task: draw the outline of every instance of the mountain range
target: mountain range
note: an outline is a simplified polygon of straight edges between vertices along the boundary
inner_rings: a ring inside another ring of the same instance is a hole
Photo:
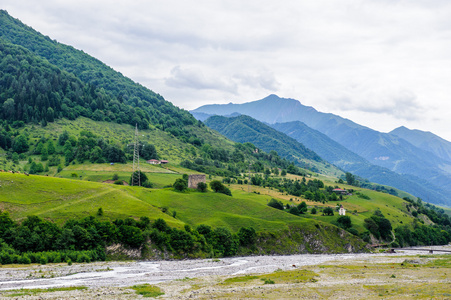
[[[387,184],[404,190],[431,202],[451,205],[448,195],[451,191],[451,165],[449,158],[451,147],[449,142],[431,133],[422,132],[399,128],[390,133],[379,132],[334,114],[320,112],[311,107],[302,105],[298,100],[282,98],[275,95],[271,95],[263,99],[242,104],[206,105],[191,111],[196,118],[204,119],[209,115],[220,115],[243,114],[269,124],[274,128],[292,137],[317,153],[326,160],[345,170],[381,184]]]

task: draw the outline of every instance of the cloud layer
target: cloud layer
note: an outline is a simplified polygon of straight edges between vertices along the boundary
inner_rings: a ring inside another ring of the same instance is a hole
[[[336,113],[367,126],[386,131],[402,125],[432,131],[451,141],[451,103],[448,99],[451,94],[451,51],[451,2],[442,0],[388,1],[344,0],[293,1],[288,0],[278,3],[271,1],[203,1],[190,2],[177,0],[157,1],[119,1],[55,0],[27,1],[3,0],[2,7],[12,15],[46,35],[84,51],[103,61],[125,75],[156,91],[178,106],[189,109],[208,103],[242,102],[260,99],[271,93],[297,99],[322,111]]]

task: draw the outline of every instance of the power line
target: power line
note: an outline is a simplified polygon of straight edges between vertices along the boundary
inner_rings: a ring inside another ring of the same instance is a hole
[[[133,186],[141,186],[140,177],[139,155],[139,150],[138,131],[137,124],[136,124],[134,141],[134,145],[133,164],[133,170],[131,184]]]

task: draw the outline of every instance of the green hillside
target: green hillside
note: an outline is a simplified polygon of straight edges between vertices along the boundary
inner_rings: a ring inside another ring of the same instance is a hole
[[[194,227],[202,224],[216,227],[224,227],[236,233],[239,228],[249,226],[253,228],[265,237],[260,244],[271,243],[259,250],[262,254],[270,251],[276,253],[296,253],[297,244],[310,234],[318,235],[315,241],[311,240],[305,243],[316,245],[311,251],[316,253],[320,248],[332,252],[343,252],[345,245],[351,245],[354,250],[362,250],[363,244],[359,239],[348,234],[346,241],[339,238],[337,228],[320,221],[311,221],[267,206],[268,196],[253,194],[238,194],[233,197],[211,192],[203,193],[193,191],[182,193],[167,189],[149,189],[137,187],[129,187],[98,183],[33,175],[0,173],[1,209],[9,211],[14,219],[23,219],[30,214],[61,224],[66,220],[96,215],[99,208],[103,210],[102,219],[149,217],[152,221],[158,218],[164,219],[171,227],[183,228],[185,224]],[[275,238],[282,248],[274,249],[269,245],[275,242]],[[297,241],[287,240],[291,234],[297,235]]]

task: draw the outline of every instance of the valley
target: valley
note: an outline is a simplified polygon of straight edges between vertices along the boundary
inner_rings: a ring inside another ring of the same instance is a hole
[[[173,298],[206,297],[211,293],[218,297],[260,297],[264,292],[271,298],[296,297],[346,298],[340,291],[359,297],[429,295],[447,298],[449,256],[400,253],[395,255],[371,253],[379,249],[439,245],[447,248],[451,240],[450,180],[449,144],[435,136],[401,129],[389,134],[377,132],[336,115],[321,113],[294,100],[271,95],[261,100],[244,104],[208,105],[189,112],[174,105],[159,94],[128,78],[85,52],[50,39],[0,9],[0,275],[5,274],[0,283],[0,296],[60,297],[65,291],[76,297],[88,296],[132,298],[141,293]],[[201,175],[195,185],[189,187],[190,175]],[[359,287],[355,291],[349,281]]]

